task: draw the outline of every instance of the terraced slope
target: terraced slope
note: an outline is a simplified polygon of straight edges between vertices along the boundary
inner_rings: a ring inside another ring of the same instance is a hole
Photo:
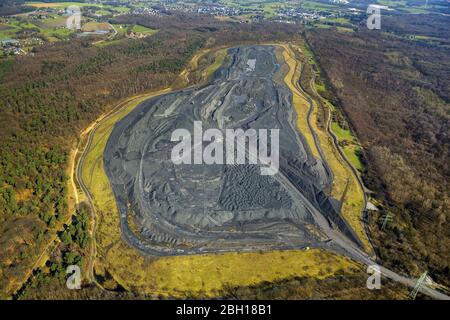
[[[316,221],[311,211],[316,210],[336,226],[335,232],[341,232],[357,244],[358,239],[339,214],[340,206],[339,201],[328,197],[324,190],[331,185],[332,177],[325,163],[311,152],[307,141],[297,129],[297,115],[291,105],[292,93],[284,82],[275,81],[280,70],[273,46],[245,46],[229,50],[230,60],[219,69],[211,83],[201,88],[192,88],[171,93],[151,99],[140,105],[116,125],[107,143],[104,156],[105,169],[113,188],[120,212],[122,233],[127,243],[146,253],[154,255],[174,255],[245,250],[301,248],[305,246],[321,246],[330,236],[322,231],[322,222]],[[204,130],[214,128],[225,134],[226,129],[278,129],[280,137],[280,170],[274,177],[261,175],[259,165],[242,164],[232,165],[213,165],[201,164],[175,165],[171,159],[171,151],[176,143],[171,141],[171,134],[177,129],[185,129],[194,133],[194,121],[200,121]],[[131,218],[135,230],[128,224]]]
[[[322,211],[313,200],[319,198],[305,196],[305,190],[300,190],[291,177],[283,173],[283,164],[277,178],[280,184],[292,191],[297,190],[297,199],[301,199],[314,221],[314,225],[304,226],[318,240],[325,234],[328,238],[325,242],[319,242],[315,244],[332,250],[315,249],[272,251],[217,253],[158,257],[140,252],[131,244],[123,241],[123,221],[120,217],[108,179],[103,168],[103,158],[106,145],[117,121],[136,109],[136,105],[145,100],[145,95],[131,100],[116,112],[95,124],[94,129],[89,135],[89,144],[83,153],[79,166],[82,184],[86,187],[84,191],[89,194],[88,200],[92,204],[97,223],[96,237],[97,249],[93,275],[97,284],[103,289],[112,290],[122,289],[154,296],[187,297],[212,297],[220,295],[226,287],[255,285],[265,281],[275,281],[294,276],[314,277],[320,280],[338,274],[354,274],[355,270],[361,269],[361,264],[370,265],[375,264],[358,246],[352,239],[352,234],[334,222],[330,211]],[[415,286],[415,281],[399,275],[381,266],[381,273],[387,277],[411,287]],[[280,51],[273,51],[282,63],[280,70],[284,70],[281,75],[277,74],[273,77],[277,84],[283,83],[286,71],[291,69],[280,59],[286,46]],[[142,230],[136,223],[136,219],[130,213],[126,222],[134,236],[139,236]],[[419,291],[438,299],[448,299],[448,297],[426,286],[422,286]],[[157,92],[149,96],[161,96],[165,92]],[[218,53],[215,64],[224,57]],[[297,110],[297,117],[307,116]],[[321,147],[319,142],[316,146],[320,155]],[[160,243],[155,247],[153,242],[150,248],[154,251]],[[317,229],[313,231],[310,227],[316,225]],[[89,178],[95,173],[94,179]]]
[[[332,276],[337,273],[353,274],[360,266],[346,258],[321,249],[238,253],[207,254],[191,256],[177,256],[153,258],[142,254],[122,240],[119,215],[108,179],[103,169],[103,153],[110,134],[116,122],[132,111],[145,98],[142,96],[128,102],[116,113],[98,122],[90,135],[90,143],[83,153],[85,155],[79,165],[80,181],[85,184],[86,192],[92,196],[90,200],[94,208],[97,225],[95,233],[96,250],[93,274],[96,283],[104,289],[113,290],[117,288],[159,296],[186,297],[215,297],[227,286],[253,285],[266,281],[273,281],[292,276],[307,276],[325,278]],[[129,219],[131,229],[135,232],[139,231],[133,223],[133,219]],[[213,64],[218,66],[217,60],[224,60],[220,53]],[[165,92],[158,92],[146,97],[163,94]],[[279,79],[283,81],[283,74]],[[216,69],[211,67],[212,72]]]

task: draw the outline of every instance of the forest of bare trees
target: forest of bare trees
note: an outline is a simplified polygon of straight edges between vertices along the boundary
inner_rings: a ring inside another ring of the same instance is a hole
[[[449,240],[450,198],[449,172],[450,70],[450,52],[447,47],[413,39],[406,39],[395,34],[364,30],[351,34],[329,31],[315,30],[307,34],[307,39],[315,53],[342,108],[363,145],[368,162],[367,170],[363,177],[367,185],[385,205],[385,211],[395,214],[394,222],[386,232],[380,232],[376,213],[371,218],[371,228],[379,257],[391,267],[413,275],[428,270],[433,278],[449,286],[450,245]],[[408,18],[394,17],[385,20],[385,25],[391,25],[393,30],[405,30],[416,28],[417,20]],[[441,35],[449,35],[449,26],[436,16],[420,22],[433,32],[433,25]]]
[[[137,16],[122,16],[118,22],[130,24],[136,22],[160,30],[155,35],[141,40],[128,40],[102,47],[93,45],[91,39],[74,39],[69,42],[59,42],[36,48],[33,55],[8,59],[0,61],[0,172],[0,281],[0,292],[8,292],[14,282],[24,276],[55,230],[55,226],[68,214],[67,168],[69,151],[74,145],[81,130],[122,98],[138,93],[170,86],[194,53],[203,47],[248,42],[283,40],[291,39],[297,30],[288,26],[258,24],[252,25],[224,23],[211,18],[173,14],[160,18],[150,19]]]

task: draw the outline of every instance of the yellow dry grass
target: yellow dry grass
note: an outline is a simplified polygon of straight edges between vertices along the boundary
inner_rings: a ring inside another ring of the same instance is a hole
[[[89,32],[95,31],[98,30],[110,30],[112,29],[109,23],[99,22],[88,22],[82,25],[82,31]]]
[[[227,53],[227,49],[226,48],[222,49],[221,49],[214,52],[214,63],[207,67],[205,71],[203,73],[203,77],[204,79],[208,79],[213,76],[214,73],[220,68],[224,61],[226,57]]]
[[[187,86],[191,81],[190,77],[196,76],[196,75],[200,76],[200,82],[205,82],[209,80],[216,70],[220,68],[226,56],[227,51],[228,47],[220,47],[222,48],[206,49],[200,50],[191,60],[188,64],[186,68],[180,73],[175,82],[173,86],[177,88]],[[200,68],[199,63],[200,60],[211,55],[214,62],[208,66]]]
[[[283,52],[283,56],[287,65],[289,66],[289,70],[284,79],[285,83],[291,91],[293,96],[293,105],[295,109],[297,116],[297,123],[299,130],[306,140],[312,152],[315,157],[320,158],[320,155],[314,142],[313,136],[307,122],[307,116],[309,109],[309,105],[307,101],[303,96],[297,89],[293,83],[294,79],[299,79],[300,73],[300,67],[299,63],[288,46],[282,44]]]
[[[26,5],[37,8],[50,8],[57,7],[61,5],[60,3],[35,3],[29,2],[31,3],[27,3]]]
[[[315,111],[311,117],[311,122],[318,137],[323,151],[327,161],[333,173],[333,180],[331,192],[331,196],[343,202],[341,214],[353,229],[363,244],[366,251],[369,251],[370,246],[365,233],[362,218],[362,211],[364,208],[364,194],[358,183],[356,178],[353,173],[337,151],[331,138],[325,131],[317,126],[317,114]],[[317,111],[317,104],[315,108]]]
[[[364,225],[361,214],[364,207],[364,196],[363,191],[360,187],[355,176],[347,164],[342,158],[334,145],[333,141],[324,128],[318,126],[318,116],[319,106],[313,98],[314,110],[311,115],[310,122],[311,126],[318,137],[319,143],[327,162],[332,170],[334,177],[331,192],[331,196],[343,202],[341,214],[353,229],[363,244],[366,251],[370,251],[370,247],[369,242],[364,231]],[[304,94],[297,91],[297,89],[293,86],[292,81],[289,81],[291,90],[294,90],[294,104],[299,118],[304,118],[305,121],[299,121],[299,130],[303,133],[305,129],[306,116],[309,109],[307,102],[303,99],[305,106],[301,106],[295,101],[296,92],[300,95]],[[291,70],[287,76],[285,81],[292,80],[291,75],[299,68],[294,53],[291,48],[287,46],[282,46],[285,50],[285,59]],[[308,143],[315,145],[312,136],[307,138]],[[299,47],[293,46],[293,49],[302,54],[304,54]],[[315,156],[319,153],[312,152]],[[299,79],[297,75],[295,79]]]
[[[346,258],[317,249],[313,249],[306,251],[277,251],[261,253],[230,253],[214,255],[204,255],[160,258],[147,264],[144,259],[135,260],[133,255],[121,255],[121,259],[114,265],[114,271],[118,271],[116,280],[127,289],[167,296],[181,297],[202,295],[208,297],[216,297],[225,286],[246,286],[255,285],[265,281],[270,282],[296,276],[303,276],[314,277],[322,279],[332,276],[339,271],[357,270],[358,266]],[[121,246],[111,248],[109,256],[115,256],[122,250]],[[130,269],[131,264],[134,269],[130,280],[130,275],[119,271]]]

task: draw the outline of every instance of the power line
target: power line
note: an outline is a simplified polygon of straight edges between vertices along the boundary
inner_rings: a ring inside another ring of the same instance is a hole
[[[415,300],[417,295],[417,294],[425,281],[427,277],[427,271],[425,271],[419,278],[415,286],[411,292],[409,296],[412,300]]]
[[[382,223],[381,230],[385,230],[385,228],[388,222],[392,222],[394,217],[394,215],[390,213],[388,213],[384,214],[381,218],[380,216],[380,221],[382,221]]]

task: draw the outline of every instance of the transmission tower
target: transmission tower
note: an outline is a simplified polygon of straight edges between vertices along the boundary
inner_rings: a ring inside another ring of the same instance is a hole
[[[427,271],[425,271],[419,278],[415,286],[409,295],[412,300],[415,300],[418,292],[427,278]]]
[[[382,230],[384,230],[388,222],[392,222],[393,220],[394,215],[390,213],[388,213],[384,214],[381,218],[380,216],[380,221],[382,221],[381,231]]]

